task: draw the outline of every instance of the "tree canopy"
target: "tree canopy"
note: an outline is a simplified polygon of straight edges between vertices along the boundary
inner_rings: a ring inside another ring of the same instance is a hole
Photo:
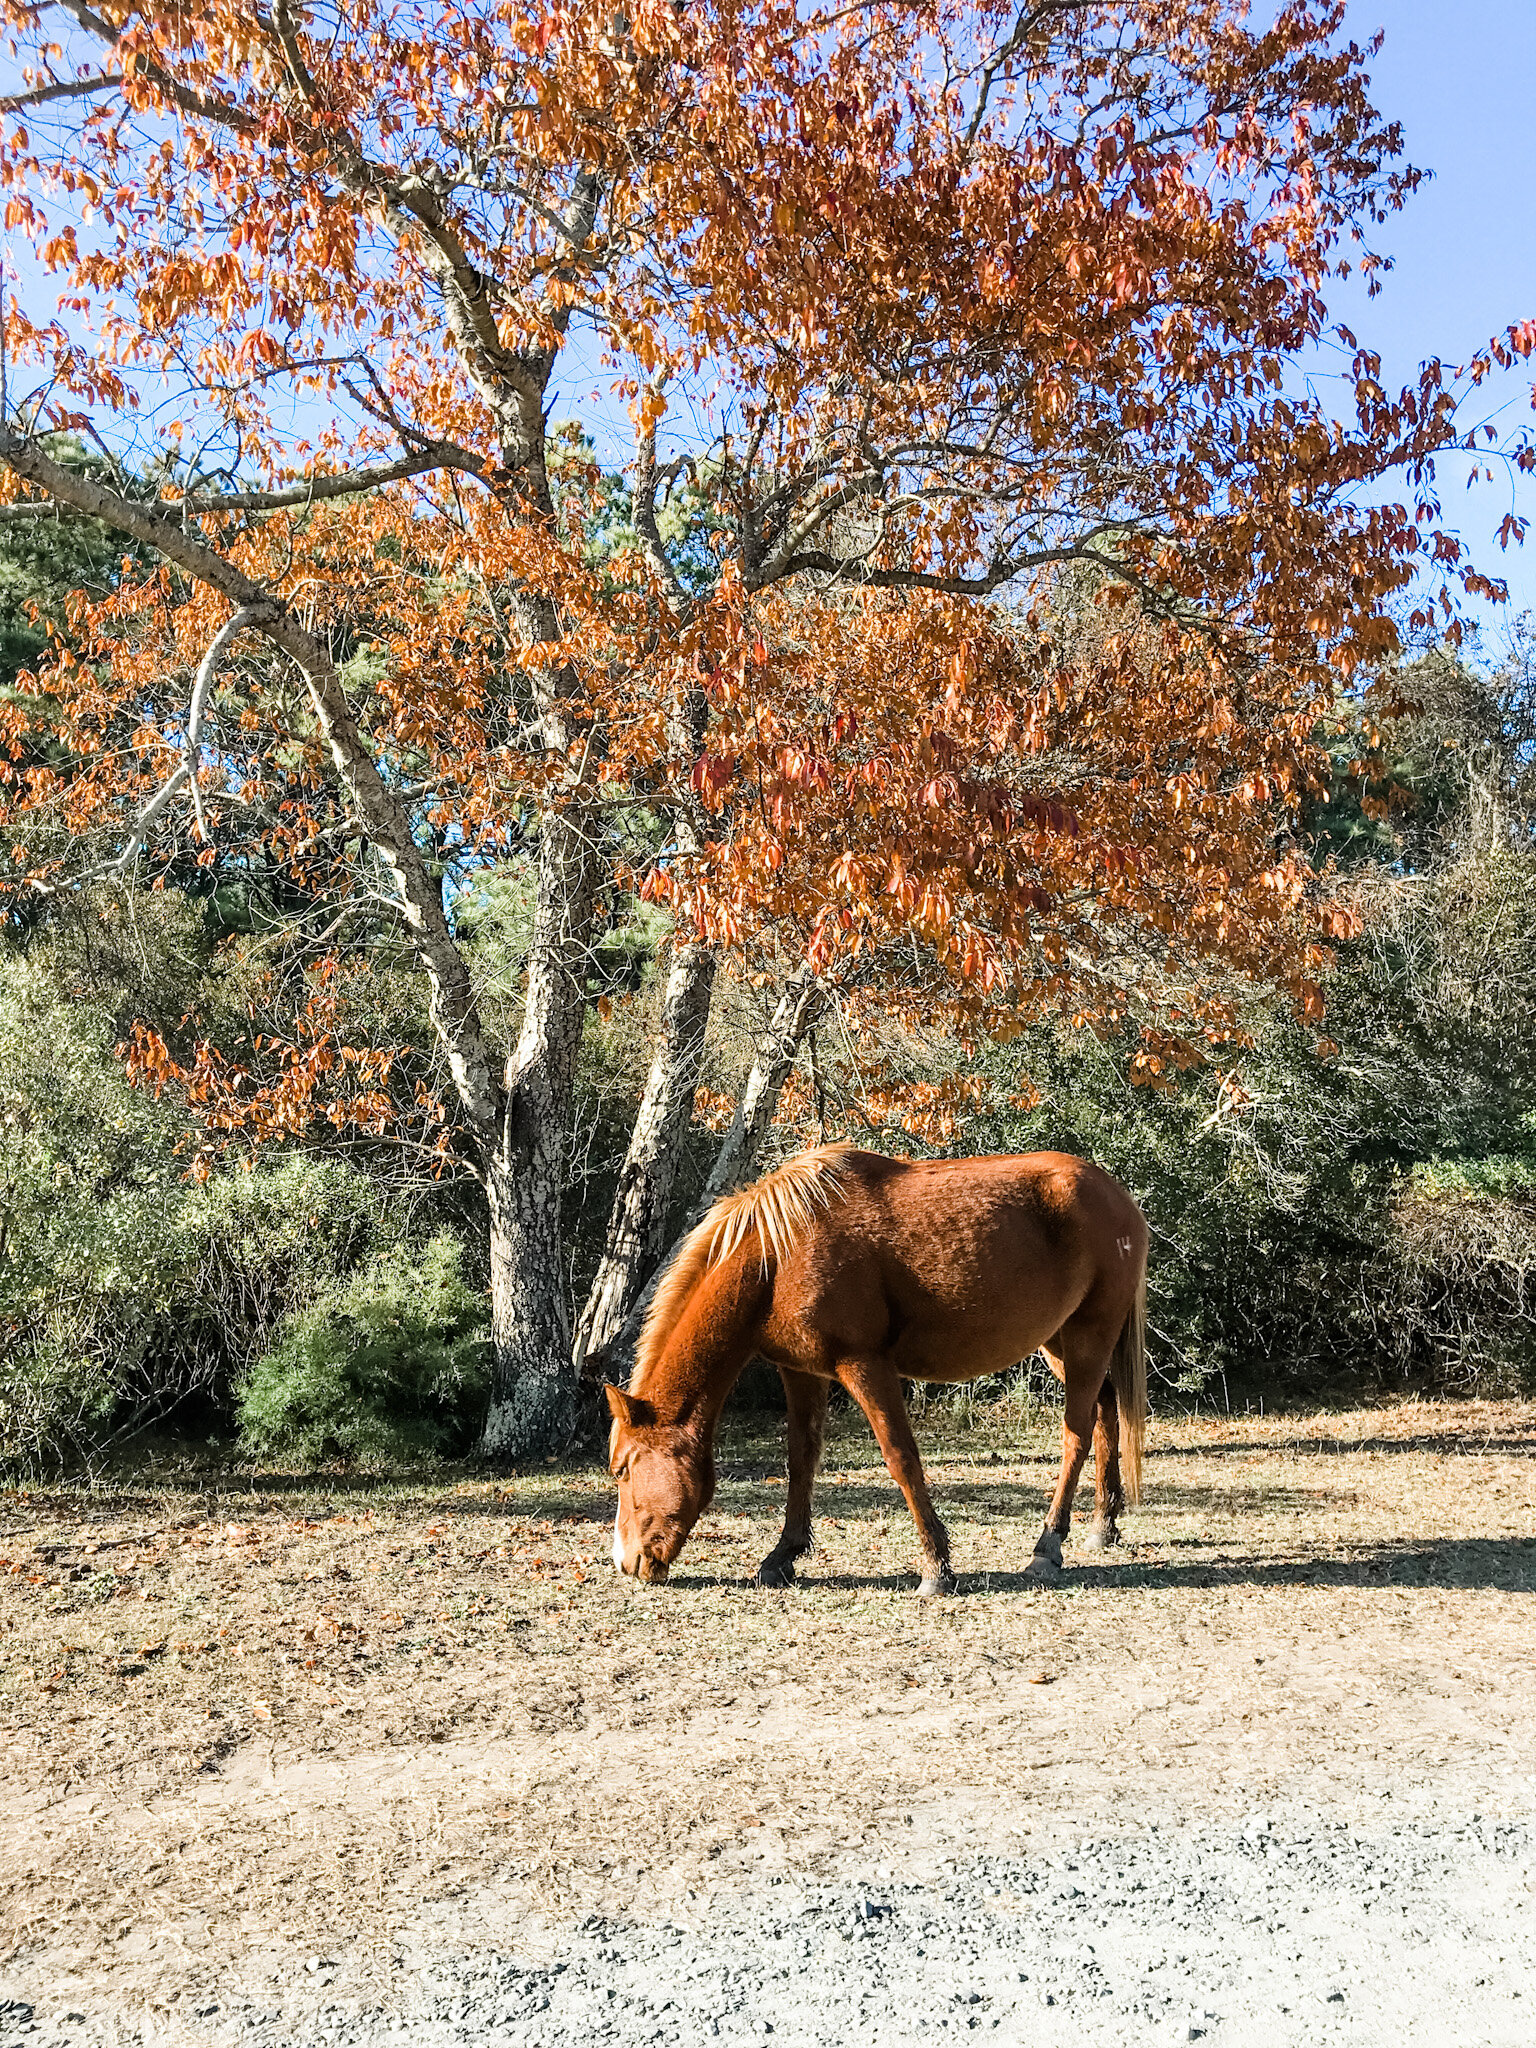
[[[14,898],[102,873],[264,870],[326,918],[389,918],[425,975],[448,1084],[442,1143],[482,1180],[490,1207],[497,1387],[487,1448],[520,1456],[569,1428],[573,1356],[611,1341],[666,1246],[672,1168],[722,947],[744,953],[766,984],[762,1055],[723,1144],[716,1185],[748,1171],[799,1037],[825,1008],[917,1007],[994,1037],[1047,1009],[1101,1024],[1137,1017],[1147,1076],[1238,1029],[1232,987],[1261,985],[1316,1011],[1316,969],[1347,920],[1316,888],[1292,830],[1318,713],[1467,591],[1494,592],[1440,515],[1434,458],[1469,442],[1457,405],[1492,361],[1532,352],[1536,324],[1515,325],[1457,378],[1436,362],[1394,396],[1370,350],[1328,322],[1329,280],[1380,264],[1379,233],[1416,184],[1337,6],[1297,0],[1256,21],[1233,0],[1036,0],[1036,4],[606,6],[455,4],[161,8],[5,1],[23,76],[3,101],[6,226],[60,284],[58,313],[8,297],[1,452],[11,521],[62,508],[112,527],[139,551],[107,593],[77,608],[5,724]],[[677,921],[663,1021],[592,1300],[572,1332],[558,1222],[573,1079],[601,926],[624,894],[665,902]],[[534,904],[511,1038],[492,1030],[464,950],[452,880],[511,860],[529,865]],[[235,1070],[141,1037],[145,1071],[181,1077],[225,1119],[282,1128],[339,1098],[283,1062]],[[615,386],[634,434],[622,481],[551,424],[556,389],[574,367]],[[1292,370],[1325,340],[1349,364],[1340,418]],[[321,1006],[304,1058],[310,1078],[347,1069]],[[72,739],[71,759],[37,758],[36,721]],[[65,459],[69,436],[103,451],[102,466]]]

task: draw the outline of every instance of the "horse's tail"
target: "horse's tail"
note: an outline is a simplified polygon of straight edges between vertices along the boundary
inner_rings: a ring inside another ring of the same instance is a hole
[[[1143,1260],[1137,1291],[1109,1364],[1118,1414],[1122,1482],[1128,1504],[1135,1505],[1140,1501],[1143,1448],[1148,1405],[1145,1339],[1146,1297],[1146,1266]]]

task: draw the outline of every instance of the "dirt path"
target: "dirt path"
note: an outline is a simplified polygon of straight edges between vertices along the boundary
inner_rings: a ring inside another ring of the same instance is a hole
[[[728,1449],[719,1499],[666,1589],[619,1584],[605,1560],[610,1497],[601,1475],[560,1471],[430,1490],[264,1480],[241,1493],[182,1473],[93,1501],[44,1492],[0,1498],[0,1927],[0,2039],[381,2040],[391,2016],[468,2041],[503,2014],[518,2042],[693,2040],[710,2001],[788,2041],[844,2038],[861,2013],[892,2039],[1055,2031],[1048,1996],[1078,2039],[1117,2041],[1156,2024],[1249,2041],[1376,2040],[1397,2008],[1440,2016],[1425,2041],[1513,2041],[1531,1952],[1536,1766],[1536,1406],[1402,1404],[1343,1415],[1158,1426],[1146,1506],[1110,1561],[1077,1561],[1054,1593],[1022,1583],[1052,1456],[1045,1422],[1000,1412],[946,1433],[931,1466],[965,1590],[950,1604],[911,1599],[912,1531],[867,1442],[850,1428],[834,1442],[820,1505],[823,1555],[789,1594],[759,1594],[748,1577],[776,1531],[773,1445],[740,1435]],[[693,2004],[640,1987],[652,1950]],[[1013,1969],[1012,1989],[975,1977],[983,1956]]]

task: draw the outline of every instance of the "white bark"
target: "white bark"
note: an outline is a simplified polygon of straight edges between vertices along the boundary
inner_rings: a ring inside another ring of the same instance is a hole
[[[663,999],[660,1032],[611,1211],[604,1250],[578,1329],[574,1363],[579,1376],[588,1353],[601,1351],[622,1324],[640,1288],[655,1269],[665,1248],[667,1221],[677,1168],[691,1115],[709,1015],[717,959],[711,949],[695,944],[674,952]]]
[[[594,1344],[584,1360],[587,1376],[623,1383],[629,1378],[635,1345],[655,1291],[681,1241],[720,1197],[747,1183],[754,1175],[783,1090],[805,1036],[824,1012],[828,998],[824,986],[807,967],[795,975],[786,988],[757,1044],[752,1067],[704,1188],[668,1250],[632,1302],[627,1315],[600,1352]]]
[[[571,1096],[584,1023],[589,943],[597,874],[595,851],[583,816],[550,811],[541,828],[539,887],[522,1030],[506,1069],[505,1110],[487,1181],[491,1225],[494,1370],[492,1398],[481,1442],[482,1454],[511,1463],[566,1448],[577,1422],[577,1387],[565,1286],[561,1223]]]

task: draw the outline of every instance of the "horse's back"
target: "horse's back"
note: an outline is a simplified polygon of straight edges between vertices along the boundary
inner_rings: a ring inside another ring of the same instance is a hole
[[[781,1337],[832,1354],[891,1354],[910,1377],[963,1379],[1007,1366],[1045,1342],[1104,1279],[1111,1284],[1131,1253],[1138,1267],[1145,1254],[1146,1227],[1131,1196],[1114,1178],[1089,1161],[1055,1152],[909,1162],[853,1151],[841,1161],[842,1194],[787,1266],[775,1291],[774,1332]]]
[[[935,1237],[954,1247],[1001,1248],[1025,1233],[1042,1248],[1062,1252],[1081,1247],[1090,1257],[1129,1232],[1134,1242],[1144,1245],[1146,1225],[1135,1200],[1119,1181],[1091,1160],[1056,1151],[921,1161],[895,1160],[859,1151],[846,1155],[849,1198],[827,1217],[829,1228],[844,1225],[927,1252]]]

